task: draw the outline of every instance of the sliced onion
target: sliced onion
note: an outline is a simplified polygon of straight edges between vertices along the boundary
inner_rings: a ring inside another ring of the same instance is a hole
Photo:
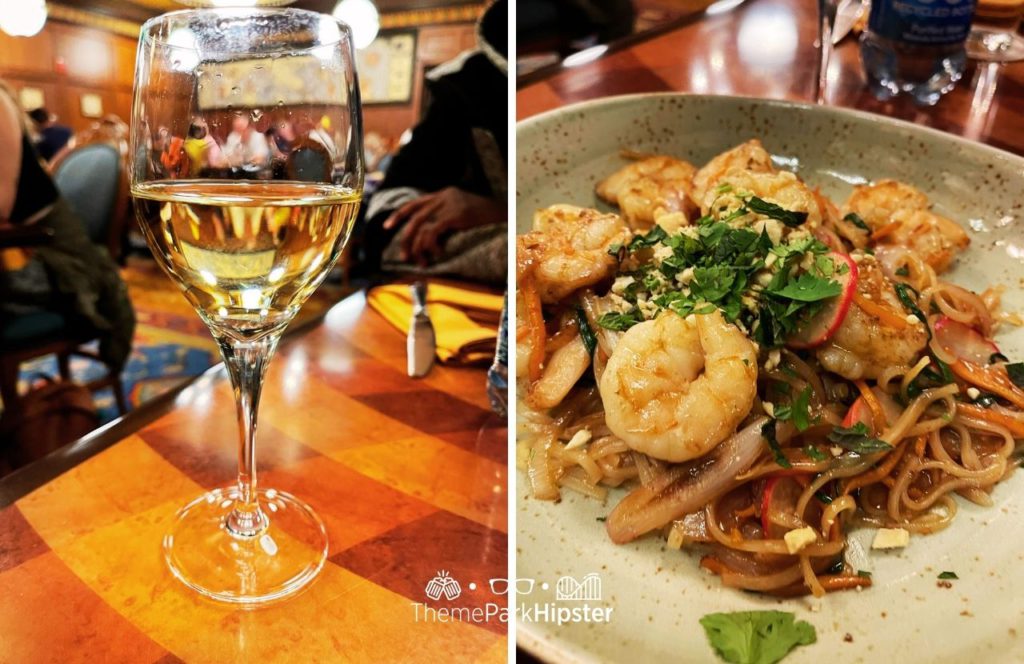
[[[648,487],[641,486],[630,493],[618,504],[607,518],[606,527],[610,537],[616,543],[626,543],[699,509],[711,500],[737,484],[736,476],[748,468],[764,450],[761,428],[768,418],[763,416],[718,445],[706,456],[672,468],[665,473],[665,480]]]

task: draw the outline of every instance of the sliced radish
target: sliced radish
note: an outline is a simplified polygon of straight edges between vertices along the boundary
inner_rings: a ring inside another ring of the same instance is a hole
[[[819,313],[787,340],[789,346],[795,348],[811,348],[823,344],[835,334],[848,313],[858,283],[858,270],[857,265],[848,254],[835,252],[829,254],[835,264],[838,271],[832,276],[842,287],[841,293],[826,304]],[[839,267],[845,264],[848,268],[845,274],[838,274]]]
[[[795,508],[803,489],[799,482],[791,476],[776,474],[767,478],[762,498],[761,515],[762,527],[766,538],[780,538],[786,531],[803,526],[794,514]]]
[[[999,353],[998,347],[974,328],[943,315],[934,322],[934,334],[938,343],[948,352],[958,358],[982,366],[990,365],[990,359],[993,354]]]
[[[873,415],[867,402],[862,395],[856,399],[847,412],[841,424],[845,428],[851,427],[858,423],[863,423],[867,426],[869,431],[874,431],[873,420]]]

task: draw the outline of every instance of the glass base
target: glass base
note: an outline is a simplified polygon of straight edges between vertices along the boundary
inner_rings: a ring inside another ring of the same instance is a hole
[[[970,58],[981,61],[996,62],[1008,62],[1024,60],[1024,38],[1012,32],[1005,32],[976,28],[970,34],[966,43],[967,54]]]
[[[230,532],[227,523],[238,495],[238,487],[227,487],[204,494],[181,509],[163,541],[164,556],[172,574],[187,586],[211,599],[241,605],[255,606],[285,598],[307,586],[317,575],[325,563],[328,547],[325,525],[311,508],[290,494],[272,489],[258,489],[257,499],[264,515],[264,527],[252,537],[243,537]]]

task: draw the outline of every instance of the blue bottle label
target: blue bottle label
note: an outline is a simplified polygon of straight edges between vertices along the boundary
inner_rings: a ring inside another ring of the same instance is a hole
[[[963,42],[968,34],[976,0],[875,0],[870,3],[869,30],[883,37],[912,44],[929,45],[943,45]]]

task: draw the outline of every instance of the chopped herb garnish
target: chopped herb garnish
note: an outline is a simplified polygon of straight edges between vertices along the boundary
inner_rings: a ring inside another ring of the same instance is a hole
[[[623,247],[622,243],[614,243],[608,246],[607,253],[612,256],[619,257],[620,252],[621,252]]]
[[[768,202],[755,196],[751,196],[746,202],[746,205],[752,212],[766,216],[780,221],[788,227],[797,227],[802,225],[807,219],[808,213],[804,212],[792,211],[787,210],[773,203]]]
[[[824,492],[819,490],[815,494],[819,501],[825,504],[829,504],[833,502],[833,498]]]
[[[857,576],[859,577],[866,578],[870,579],[872,577],[872,573],[870,571],[864,570],[857,570]]]
[[[607,518],[608,517],[601,516],[603,517],[598,517],[597,516],[596,521],[601,522],[605,522]]]
[[[806,455],[812,459],[816,461],[823,461],[828,458],[826,454],[822,452],[816,447],[811,445],[808,445],[803,448]]]
[[[858,228],[870,233],[870,228],[858,214],[851,212],[844,216],[844,220],[851,223]]]
[[[895,270],[895,274],[899,276],[909,276],[909,266],[903,265]]]
[[[816,642],[816,632],[814,627],[806,621],[797,621],[793,612],[769,611],[746,611],[726,613],[713,613],[703,616],[700,620],[711,646],[722,659],[732,664],[773,664],[779,661],[798,645],[808,645]]]
[[[1001,353],[997,352],[990,355],[989,360],[989,364],[994,364],[998,362],[1009,362],[1009,358]]]
[[[900,301],[906,309],[910,311],[924,325],[930,342],[932,336],[931,328],[927,325],[927,318],[921,311],[916,301],[917,293],[914,289],[906,284],[899,283],[894,285],[894,289]],[[914,292],[914,297],[911,297],[910,292]]]
[[[959,578],[955,572],[949,571],[943,571],[938,575],[938,579],[947,580],[951,579],[956,580]]]
[[[625,313],[615,312],[608,312],[602,315],[598,321],[598,325],[604,328],[616,331],[623,331],[627,330],[634,325],[642,321],[641,314],[637,308]]]
[[[770,284],[766,291],[771,294],[800,302],[815,302],[838,296],[842,292],[842,288],[838,282],[829,279],[816,276],[806,272],[799,275],[796,279],[788,280],[785,286],[781,288],[772,288]]]
[[[766,440],[776,462],[781,467],[787,469],[792,467],[791,464],[782,452],[776,436],[776,419],[770,419],[761,426],[761,434]]]
[[[647,234],[634,236],[627,247],[631,252],[642,247],[651,247],[667,238],[668,233],[661,226],[655,225]]]
[[[597,343],[597,339],[595,334],[590,325],[586,315],[582,308],[577,308],[576,313],[581,339],[587,351],[588,355],[593,356]]]
[[[858,422],[850,427],[836,427],[828,436],[828,440],[849,451],[862,455],[891,450],[892,446],[885,442],[871,436],[865,423]]]
[[[1005,365],[1009,378],[1017,387],[1024,388],[1024,363],[1018,362],[1019,363],[1007,364]]]

